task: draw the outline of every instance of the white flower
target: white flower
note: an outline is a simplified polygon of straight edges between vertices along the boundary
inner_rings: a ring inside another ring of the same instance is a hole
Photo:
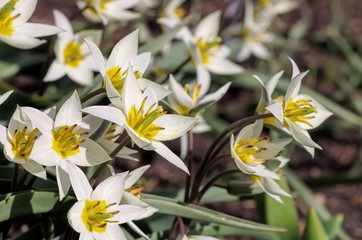
[[[255,194],[263,192],[264,192],[277,201],[281,203],[283,203],[282,198],[281,200],[280,196],[284,196],[291,197],[289,193],[285,192],[273,179],[269,178],[265,178],[258,176],[250,176],[250,179],[254,182],[252,186],[251,185],[252,193]]]
[[[46,179],[46,174],[45,170],[42,165],[32,160],[33,152],[33,146],[40,134],[40,133],[36,127],[34,127],[29,119],[21,109],[20,107],[17,107],[10,120],[8,128],[0,125],[0,141],[4,147],[4,154],[6,158],[10,161],[17,163],[23,166],[25,170],[36,176],[41,178]]]
[[[64,14],[56,10],[52,13],[54,13],[56,27],[57,26],[65,31],[58,34],[58,37],[54,49],[56,58],[52,63],[44,79],[44,82],[48,82],[57,80],[65,75],[75,82],[81,85],[92,85],[93,81],[93,75],[92,71],[96,71],[98,70],[91,55],[90,51],[86,44],[83,42],[83,38],[90,39],[98,44],[100,43],[101,37],[101,30],[85,30],[78,33],[74,34],[71,24]]]
[[[173,29],[174,28],[181,23],[184,18],[186,14],[186,10],[181,6],[185,0],[170,0],[164,9],[161,13],[161,15],[157,20],[157,22],[169,29]],[[183,39],[187,36],[191,36],[190,30],[186,27],[184,26],[176,33],[175,38],[178,39]]]
[[[284,166],[285,162],[284,158],[279,158],[278,155],[291,140],[290,139],[278,140],[270,142],[267,137],[261,136],[263,125],[263,120],[259,120],[254,123],[246,126],[240,131],[235,140],[233,135],[231,136],[230,149],[233,158],[236,164],[241,171],[246,174],[264,177],[266,178],[279,179],[279,176],[273,171],[268,168],[263,164],[270,160],[275,160],[280,161]]]
[[[54,26],[46,25],[47,24],[27,23],[27,22],[33,13],[37,4],[37,0],[0,0],[0,40],[14,47],[22,49],[27,49],[34,48],[46,42],[45,40],[40,40],[36,38],[38,37],[49,36],[57,33],[61,31],[60,29]]]
[[[131,65],[137,80],[142,85],[142,89],[151,86],[159,95],[159,100],[166,96],[169,92],[166,91],[159,85],[143,78],[142,77],[150,62],[151,56],[149,52],[138,54],[138,30],[135,30],[119,41],[114,47],[109,58],[106,62],[101,52],[97,46],[92,42],[88,40],[85,40],[90,49],[101,74],[104,80],[104,85],[108,97],[114,106],[121,108],[122,104],[121,103],[123,87],[129,64]]]
[[[259,110],[263,110],[263,105],[266,105],[265,110],[273,114],[275,117],[265,119],[265,123],[276,127],[288,133],[314,157],[314,148],[322,149],[319,145],[312,140],[307,130],[315,128],[333,114],[330,112],[310,96],[303,94],[299,94],[302,79],[309,72],[307,71],[301,73],[294,61],[290,59],[293,69],[292,79],[285,95],[274,99],[271,99],[272,92],[274,89],[278,80],[282,73],[281,71],[273,77],[271,83],[266,86],[265,87],[261,80],[256,77],[263,87],[262,100],[259,105]]]
[[[68,170],[68,162],[80,166],[94,166],[110,160],[111,159],[105,150],[87,136],[89,126],[82,121],[81,104],[78,96],[76,92],[65,102],[59,110],[54,121],[45,114],[38,110],[33,108],[27,107],[22,108],[32,122],[39,130],[42,134],[33,146],[33,159],[44,166],[56,166],[56,171],[60,197],[61,200],[68,191],[70,186]]]
[[[192,58],[196,66],[197,76],[197,81],[206,89],[208,89],[211,81],[209,71],[216,74],[227,75],[238,74],[244,71],[242,67],[225,58],[229,55],[230,51],[226,46],[221,44],[222,40],[218,35],[219,29],[221,12],[219,10],[208,15],[200,21],[195,30],[194,36],[185,37],[184,40],[190,49]]]
[[[0,95],[0,105],[5,102],[8,98],[13,92],[15,90],[10,90],[8,91],[2,95]]]
[[[120,227],[118,225],[138,219],[142,216],[144,216],[148,209],[131,203],[125,204],[121,203],[125,193],[125,185],[128,172],[117,174],[108,178],[99,184],[93,191],[85,175],[79,168],[72,164],[69,164],[69,170],[74,191],[78,200],[71,208],[68,213],[68,222],[76,232],[80,233],[80,239],[94,240],[125,240],[127,239]]]
[[[296,1],[292,0],[259,0],[255,1],[255,9],[253,12],[258,21],[272,22],[277,15],[283,14],[288,12],[292,10],[297,7],[298,3]]]
[[[85,122],[86,122],[90,125],[89,134],[93,139],[109,153],[116,149],[119,144],[115,142],[121,135],[124,131],[124,128],[122,126],[112,123],[108,122],[104,122],[104,120],[96,117],[92,115],[88,115],[83,118]],[[134,157],[130,155],[137,153],[137,151],[124,146],[115,156],[115,157],[133,160],[139,161]]]
[[[153,150],[165,158],[173,164],[188,173],[188,169],[180,158],[167,148],[161,141],[171,140],[177,138],[192,128],[197,119],[190,117],[186,117],[178,115],[166,114],[162,107],[158,105],[158,101],[154,92],[149,88],[142,92],[131,69],[129,69],[125,80],[122,97],[122,105],[121,109],[109,106],[91,106],[82,110],[85,112],[123,126],[133,141],[138,146],[146,150]]]
[[[183,88],[180,83],[176,81],[172,74],[170,75],[169,84],[169,89],[173,92],[167,98],[170,106],[174,111],[181,115],[190,116],[194,116],[198,113],[219,100],[223,97],[229,88],[232,82],[227,83],[214,93],[209,94],[205,95],[208,89],[204,89],[203,85],[196,83],[190,84],[186,84]]]
[[[111,21],[125,21],[134,19],[140,17],[140,14],[132,12],[128,10],[138,4],[139,0],[126,0],[128,1],[120,0],[85,0],[76,2],[78,6],[82,11],[85,17],[89,20],[95,22],[102,22],[105,26]]]
[[[264,59],[270,59],[271,55],[267,48],[263,44],[268,43],[273,40],[274,36],[266,30],[270,26],[270,21],[255,21],[254,16],[253,5],[251,1],[246,1],[245,10],[244,21],[242,29],[242,33],[243,43],[242,47],[236,58],[239,61],[243,61],[249,58],[251,54],[259,58]]]

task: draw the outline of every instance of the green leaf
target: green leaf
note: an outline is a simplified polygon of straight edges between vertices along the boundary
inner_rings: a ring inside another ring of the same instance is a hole
[[[329,238],[330,239],[331,239],[335,238],[338,233],[340,232],[343,221],[343,215],[339,214],[340,215],[337,215],[328,221],[324,223],[324,228]]]
[[[295,204],[293,198],[282,196],[281,197],[283,204],[279,203],[265,193],[265,198],[264,200],[265,206],[264,210],[265,220],[267,224],[287,229],[287,232],[279,233],[278,234],[282,240],[298,239],[298,217]],[[280,181],[276,181],[281,187],[281,188],[290,194],[290,191],[285,178]]]
[[[292,189],[299,193],[299,198],[305,203],[309,206],[313,208],[318,214],[318,215],[323,222],[327,222],[331,220],[332,219],[331,215],[325,207],[318,201],[317,201],[312,192],[291,170],[285,169],[283,171],[288,181],[288,182]],[[351,240],[351,238],[341,229],[338,233],[337,235],[340,240]]]
[[[14,195],[9,195],[5,197],[5,199],[0,202],[0,222],[6,221],[14,218],[42,213],[61,211],[64,211],[70,208],[70,207],[74,202],[74,198],[70,197],[65,197],[60,203],[58,194],[54,192],[46,191],[28,191],[26,192],[21,192]]]
[[[322,224],[317,214],[313,208],[310,211],[308,216],[306,225],[303,236],[303,240],[316,240],[314,239],[323,240],[327,240],[329,239],[327,236],[326,232],[325,232]]]
[[[0,60],[0,80],[4,80],[10,78],[18,73],[20,69],[20,66],[18,64],[14,63],[7,62],[3,61]]]
[[[188,218],[202,221],[211,222],[232,227],[236,227],[242,229],[254,230],[259,231],[269,231],[280,232],[284,231],[284,229],[273,227],[258,223],[242,219],[225,214],[221,213],[217,211],[198,206],[177,201],[173,199],[158,196],[149,194],[144,194],[144,201],[150,205],[158,209],[160,213]]]

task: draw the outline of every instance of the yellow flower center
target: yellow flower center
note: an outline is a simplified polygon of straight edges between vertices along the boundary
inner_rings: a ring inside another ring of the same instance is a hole
[[[174,13],[180,20],[184,18],[186,14],[186,13],[185,9],[181,7],[178,7],[174,9]]]
[[[222,39],[219,37],[216,38],[210,41],[206,41],[202,39],[201,38],[197,39],[196,44],[200,52],[201,56],[202,63],[206,64],[209,63],[211,55],[212,56],[213,56],[220,46]]]
[[[151,106],[145,111],[144,107],[147,98],[144,98],[140,108],[136,110],[135,106],[132,106],[129,112],[126,120],[129,126],[133,128],[138,134],[138,135],[147,139],[150,141],[159,133],[159,131],[163,130],[164,128],[157,126],[153,123],[156,119],[166,114],[167,113],[163,110],[162,106],[158,106],[158,107],[152,110],[155,104]]]
[[[199,84],[194,85],[192,89],[191,88],[189,84],[186,84],[184,87],[184,91],[190,96],[191,96],[193,103],[195,104],[198,102],[200,94],[201,89],[201,85]],[[177,107],[176,110],[178,114],[186,116],[190,114],[189,113],[190,107],[181,105]]]
[[[258,138],[252,139],[246,142],[239,140],[234,146],[234,150],[238,157],[246,164],[254,166],[265,162],[268,159],[263,159],[255,157],[256,154],[267,149],[256,146],[256,144],[262,141],[266,141],[268,139],[265,137],[260,137]]]
[[[52,147],[54,151],[62,157],[62,159],[66,159],[68,157],[75,155],[80,152],[80,144],[84,142],[85,140],[80,137],[88,133],[79,131],[78,132],[74,132],[74,128],[78,125],[76,124],[72,126],[62,126],[58,128],[54,131],[52,132],[53,136],[53,145]]]
[[[315,118],[314,114],[318,112],[316,107],[311,104],[312,100],[308,99],[299,99],[295,101],[291,99],[286,103],[283,97],[280,97],[276,99],[282,99],[283,101],[284,113],[284,117],[288,118],[290,120],[295,123],[300,122],[298,123],[303,123],[311,127],[313,127],[311,123],[308,121]],[[288,125],[284,120],[284,125],[288,126]]]
[[[262,177],[255,175],[249,175],[251,180],[255,182],[261,182],[262,181]]]
[[[124,190],[131,194],[138,198],[138,199],[142,200],[142,196],[141,195],[144,189],[144,187],[142,186],[133,186],[127,189]]]
[[[106,4],[107,4],[114,1],[115,0],[100,0],[100,7],[101,11],[105,11],[106,9]]]
[[[74,41],[70,41],[65,48],[63,53],[64,55],[64,63],[69,66],[75,68],[79,66],[80,62],[84,59],[85,55],[82,54],[81,48],[81,44],[78,43]]]
[[[81,218],[83,223],[85,224],[88,231],[90,232],[94,232],[101,233],[106,231],[108,222],[109,223],[116,223],[118,222],[110,219],[114,216],[114,215],[119,213],[119,211],[110,212],[106,212],[108,207],[116,205],[116,203],[114,203],[106,205],[106,204],[105,200],[96,200],[88,201],[90,200],[85,200],[85,206],[83,209]]]
[[[39,132],[37,128],[34,129],[28,133],[27,132],[27,127],[25,126],[21,131],[15,130],[15,132],[13,138],[11,142],[13,154],[18,158],[26,160],[29,156],[32,150],[35,140],[36,142],[38,132]]]
[[[116,129],[117,125],[113,123],[112,123],[110,127],[108,129],[106,133],[104,138],[109,141],[114,141],[118,139],[119,136],[120,138],[121,133],[116,133]]]
[[[244,26],[242,30],[242,36],[244,40],[249,42],[260,43],[264,41],[265,37],[265,33],[261,32],[258,32],[254,31],[248,27],[246,26]]]
[[[13,20],[19,16],[11,16],[11,14],[14,9],[15,5],[17,1],[13,0],[11,0],[0,9],[0,35],[8,36],[8,37],[12,36],[12,35],[14,31],[13,24]]]
[[[127,74],[127,69],[126,71],[122,71],[119,65],[116,66],[111,68],[107,70],[106,74],[112,83],[112,84],[121,96],[125,79]],[[135,73],[136,79],[138,79],[142,77],[142,74],[138,71],[133,72]]]

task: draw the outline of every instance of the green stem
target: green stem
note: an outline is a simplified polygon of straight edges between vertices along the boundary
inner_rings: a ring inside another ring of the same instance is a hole
[[[29,174],[29,171],[28,173],[25,169],[17,184],[15,188],[15,191],[20,191],[21,189],[24,185],[27,178]]]
[[[101,88],[97,89],[92,92],[89,93],[81,99],[81,103],[83,103],[87,101],[93,97],[98,95],[104,92],[104,90],[102,86]]]
[[[230,170],[227,170],[218,174],[208,181],[200,191],[195,199],[193,199],[192,203],[198,202],[200,201],[202,197],[209,189],[209,188],[213,186],[215,182],[224,176],[237,173],[241,173],[242,172],[238,169],[234,169]]]
[[[226,144],[228,141],[227,137],[234,131],[238,129],[243,126],[250,124],[260,119],[271,117],[274,116],[270,113],[265,113],[267,114],[256,115],[241,119],[233,123],[229,126],[221,133],[218,135],[208,149],[197,170],[192,188],[191,195],[192,200],[195,198],[200,186],[205,173],[206,173],[204,169],[209,163],[209,161],[217,156],[217,155]]]
[[[93,175],[90,180],[90,183],[93,188],[94,186],[98,180],[98,179],[103,172],[105,168],[106,167],[108,162],[104,162],[106,163],[102,163]],[[131,141],[131,138],[127,135],[119,145],[111,152],[109,156],[112,158],[114,158],[119,152],[120,151]]]
[[[193,152],[193,135],[192,131],[189,131],[188,134],[188,151],[186,159],[188,170],[189,168],[190,174],[191,175],[187,175],[186,178],[185,190],[184,201],[187,202],[189,198],[190,188],[192,172],[192,168]]]
[[[13,170],[13,174],[11,186],[11,192],[15,191],[17,179],[18,177],[18,172],[19,166],[16,162]]]

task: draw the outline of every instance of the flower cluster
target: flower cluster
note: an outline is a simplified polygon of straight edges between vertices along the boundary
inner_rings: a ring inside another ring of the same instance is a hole
[[[231,170],[253,181],[249,185],[252,194],[263,192],[282,203],[281,196],[292,196],[276,183],[282,178],[279,169],[285,166],[289,159],[281,155],[288,144],[293,140],[314,156],[314,149],[321,147],[311,139],[308,130],[318,126],[332,114],[309,95],[299,94],[301,83],[307,72],[300,72],[295,62],[291,60],[293,71],[290,84],[285,95],[273,98],[273,92],[283,72],[276,73],[266,85],[259,77],[255,77],[262,87],[262,94],[254,116],[242,124],[231,124],[210,147],[201,161],[193,159],[193,134],[206,132],[213,128],[204,114],[207,108],[219,101],[231,87],[232,81],[228,79],[215,90],[212,74],[229,76],[243,73],[245,69],[231,59],[231,50],[220,34],[222,11],[215,11],[202,18],[192,30],[186,24],[187,11],[183,6],[184,0],[170,0],[162,12],[154,10],[163,5],[159,1],[86,0],[77,2],[80,11],[87,20],[101,24],[102,30],[90,29],[75,31],[71,20],[58,10],[53,11],[55,26],[27,22],[34,11],[37,0],[0,0],[0,40],[11,46],[23,49],[34,48],[46,42],[37,38],[54,34],[55,41],[50,52],[54,54],[54,60],[49,55],[49,68],[42,77],[44,84],[63,84],[68,78],[78,86],[55,106],[40,110],[31,106],[17,106],[7,124],[0,125],[0,139],[4,154],[14,168],[16,183],[18,167],[21,166],[26,180],[27,174],[43,179],[52,178],[57,183],[59,200],[72,199],[75,203],[68,209],[67,220],[72,229],[80,235],[78,239],[127,239],[128,232],[118,225],[125,224],[143,238],[149,239],[149,233],[144,233],[133,221],[147,218],[159,211],[141,195],[145,187],[138,185],[142,176],[151,166],[147,165],[128,171],[117,173],[113,167],[116,158],[138,161],[140,151],[154,151],[169,163],[175,166],[171,171],[179,171],[185,179],[185,202],[199,204],[202,196],[215,181],[226,172],[222,172],[205,185],[203,180],[211,175],[217,162],[224,157],[217,156],[229,141],[230,145],[227,157],[238,168]],[[116,39],[113,47],[104,48],[107,30],[110,24],[143,18],[144,12],[154,13],[155,22],[159,23],[163,31],[176,30],[172,35],[167,35],[163,53],[167,54],[175,40],[184,47],[193,79],[176,71],[167,72],[165,80],[157,79],[157,71],[153,60],[158,56],[151,54],[152,49],[143,52],[139,43],[144,32],[141,28],[134,29],[120,39]],[[277,15],[291,9],[296,5],[288,1],[278,4],[258,0],[254,7],[251,1],[246,1],[243,31],[244,45],[236,59],[241,61],[253,54],[261,58],[267,58],[271,55],[262,44],[273,40],[272,35],[267,32],[268,23]],[[187,235],[189,223],[180,217],[175,220],[169,239],[191,240],[213,240],[218,238],[198,235]],[[263,127],[272,127],[288,137],[273,139]],[[165,142],[181,138],[180,154],[167,146]],[[177,204],[174,200],[163,212],[177,214],[172,207]],[[9,91],[0,96],[0,104],[7,100],[13,91]],[[22,190],[19,182],[11,187],[11,191]],[[177,223],[181,230],[178,234],[175,230]],[[30,181],[28,190],[34,182]],[[153,74],[147,71],[152,68]]]

